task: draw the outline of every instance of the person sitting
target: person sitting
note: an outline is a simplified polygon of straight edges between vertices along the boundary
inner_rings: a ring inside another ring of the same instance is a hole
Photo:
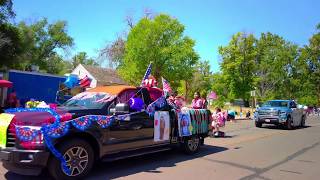
[[[203,105],[203,101],[200,96],[200,93],[199,92],[195,92],[194,95],[194,99],[192,101],[192,108],[195,109],[202,109]]]
[[[212,135],[214,135],[214,137],[224,137],[224,132],[220,131],[220,128],[225,126],[226,117],[224,117],[228,115],[227,114],[222,112],[220,108],[216,108],[216,110],[215,114],[212,115],[212,120],[213,118],[212,124],[211,124],[213,129],[212,130]]]

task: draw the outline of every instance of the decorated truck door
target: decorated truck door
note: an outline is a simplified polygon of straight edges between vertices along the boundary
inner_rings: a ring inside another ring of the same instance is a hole
[[[119,94],[117,99],[117,103],[126,103],[130,105],[130,113],[123,115],[126,116],[123,121],[115,121],[108,133],[108,150],[106,150],[111,152],[115,150],[135,148],[153,144],[153,121],[145,111],[146,107],[151,102],[148,94],[143,92],[143,90],[139,89],[129,89],[124,91]]]

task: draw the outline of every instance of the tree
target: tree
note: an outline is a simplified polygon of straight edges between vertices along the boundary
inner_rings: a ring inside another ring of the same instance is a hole
[[[194,70],[193,77],[190,83],[190,92],[200,92],[200,93],[202,96],[206,97],[208,92],[211,88],[212,82],[212,74],[210,70],[210,66],[209,61],[201,61],[197,63]],[[189,98],[193,99],[193,94],[189,94]]]
[[[12,0],[0,0],[0,25],[6,23],[8,20],[9,19],[14,17],[15,15],[15,14],[12,9],[12,4],[13,6]]]
[[[100,65],[93,59],[88,57],[86,52],[80,52],[72,58],[72,62],[73,68],[74,68],[80,64],[87,65],[91,65],[96,66]]]
[[[110,68],[111,67],[117,67],[123,63],[124,56],[125,50],[125,44],[126,42],[124,38],[122,37],[118,37],[116,40],[106,45],[106,47],[100,50],[100,58],[105,58],[108,60]]]
[[[22,45],[24,49],[24,53],[21,55],[21,59],[28,61],[30,64],[39,65],[40,69],[45,70],[50,73],[51,73],[49,66],[54,64],[49,61],[55,58],[57,51],[65,50],[69,48],[73,45],[73,39],[68,35],[66,30],[67,24],[65,21],[58,21],[52,24],[48,23],[47,19],[44,18],[37,22],[29,25],[24,22],[19,23],[18,27],[22,34],[23,40]]]
[[[249,92],[254,89],[254,72],[253,74],[255,63],[255,58],[257,53],[256,48],[256,38],[251,34],[242,33],[238,33],[233,35],[231,40],[227,46],[219,48],[219,52],[221,56],[222,60],[221,65],[221,69],[223,74],[226,78],[226,83],[228,87],[229,91],[228,97],[232,100],[238,98],[240,98],[248,102],[250,96]]]
[[[151,19],[146,17],[142,18],[129,32],[125,48],[125,53],[123,62],[119,67],[119,72],[126,81],[132,84],[138,85],[141,81],[142,78],[149,63],[152,62],[153,68],[152,73],[159,82],[161,77],[162,76],[171,82],[172,86],[177,87],[179,84],[180,80],[189,80],[192,76],[194,67],[199,58],[193,48],[196,43],[188,37],[183,35],[184,27],[177,19],[172,18],[168,15],[160,14]]]
[[[302,49],[302,58],[305,62],[305,66],[304,66],[306,73],[306,77],[304,80],[304,85],[308,85],[308,97],[304,99],[309,102],[309,105],[314,105],[310,103],[312,103],[320,105],[320,24],[318,24],[316,28],[317,32],[309,39],[309,44]]]
[[[218,107],[224,107],[225,103],[229,100],[228,97],[229,92],[228,87],[226,82],[227,76],[221,73],[214,73],[212,76],[212,83],[211,90],[212,90],[217,94],[217,98],[218,99],[214,100],[213,104]]]
[[[264,100],[276,98],[293,98],[294,92],[297,87],[294,83],[295,80],[297,80],[297,74],[295,61],[298,55],[297,46],[291,43],[286,41],[281,37],[277,35],[267,32],[269,33],[262,33],[257,43],[257,55],[255,61],[255,86],[257,89],[257,95],[260,100]]]
[[[18,58],[23,51],[23,47],[21,46],[22,40],[21,35],[19,29],[8,23],[3,23],[5,24],[0,24],[0,59],[1,61],[0,68],[7,67],[18,67],[21,62]]]

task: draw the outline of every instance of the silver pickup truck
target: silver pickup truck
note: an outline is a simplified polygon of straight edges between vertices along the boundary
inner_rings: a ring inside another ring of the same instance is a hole
[[[263,104],[262,107],[258,108],[254,115],[255,125],[260,128],[264,124],[269,124],[282,125],[288,129],[292,129],[295,127],[301,127],[305,126],[305,123],[306,117],[302,108],[298,108],[296,102],[292,100],[270,100]]]

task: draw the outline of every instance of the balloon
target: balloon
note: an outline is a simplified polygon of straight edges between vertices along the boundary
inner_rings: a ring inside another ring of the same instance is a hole
[[[143,110],[145,104],[144,103],[142,99],[140,98],[130,98],[129,103],[130,108],[136,111],[140,111]]]
[[[73,88],[79,85],[79,79],[77,75],[71,74],[67,77],[67,78],[65,82],[63,83],[67,86],[65,87],[72,88]]]

